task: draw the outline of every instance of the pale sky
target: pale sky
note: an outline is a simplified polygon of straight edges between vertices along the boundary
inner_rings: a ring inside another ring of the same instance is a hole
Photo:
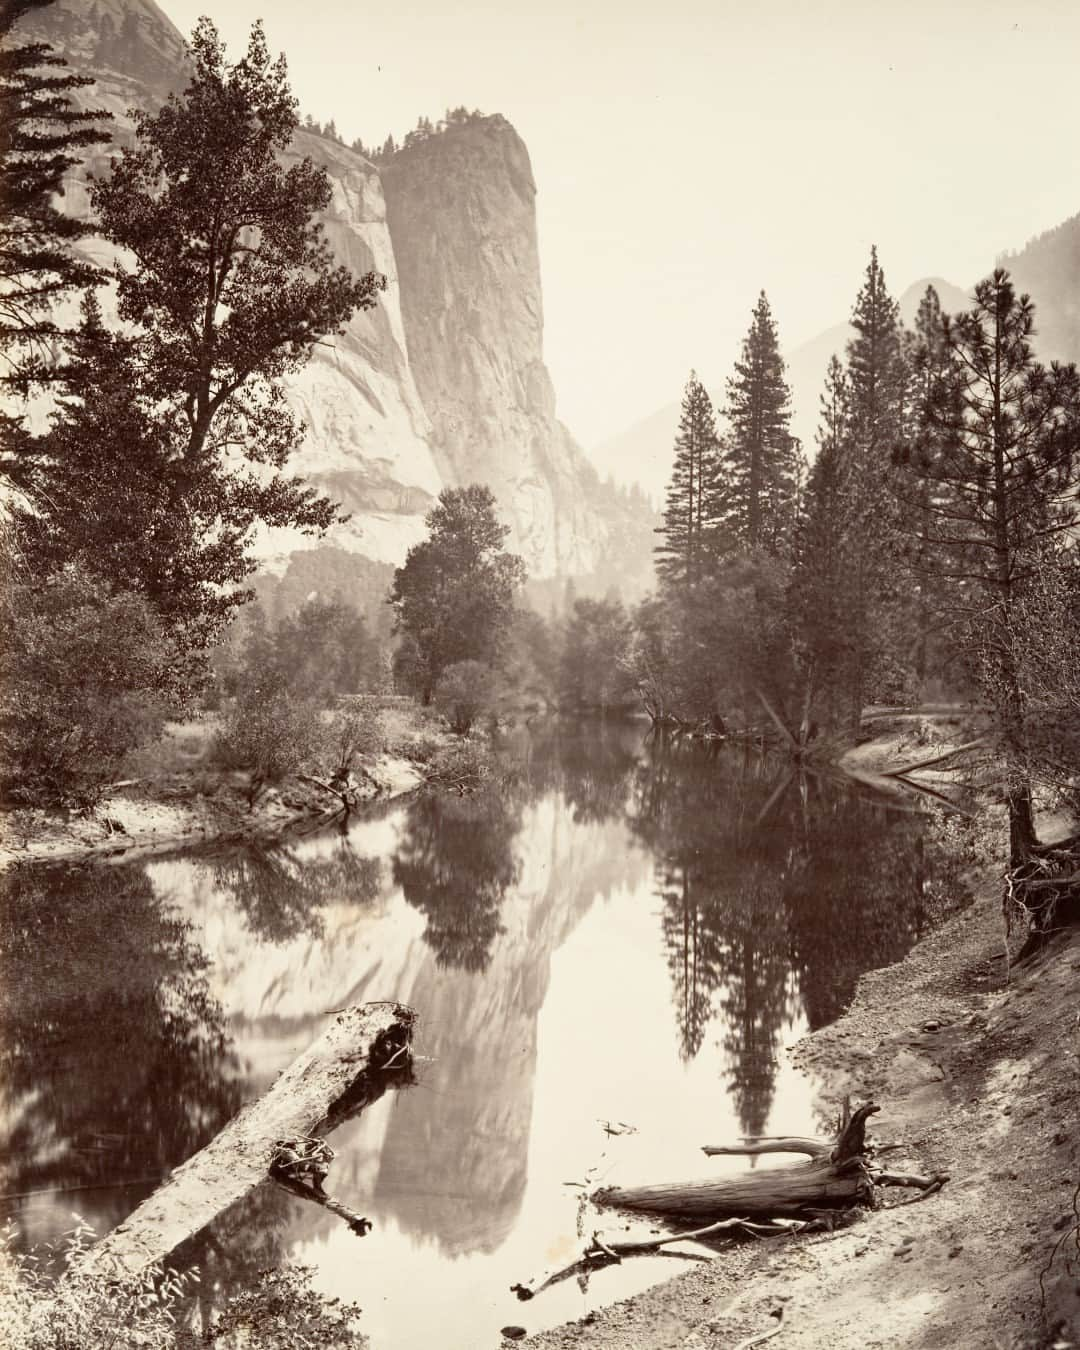
[[[932,274],[966,287],[991,268],[996,256],[1080,211],[1079,135],[1080,4],[1076,0],[968,1],[770,0],[755,4],[718,0],[530,1],[340,0],[160,0],[185,36],[200,13],[210,11],[236,56],[255,17],[264,18],[271,48],[285,51],[302,109],[371,145],[459,104],[508,117],[528,144],[535,176],[546,318],[545,348],[562,418],[587,448],[680,396],[691,365],[712,389],[730,372],[758,290],[765,287],[788,348],[847,316],[873,241],[894,294]]]

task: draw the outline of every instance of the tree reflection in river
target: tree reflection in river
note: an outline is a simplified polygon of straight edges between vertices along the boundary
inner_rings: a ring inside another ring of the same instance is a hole
[[[249,845],[233,849],[213,862],[214,883],[228,891],[243,912],[252,934],[265,942],[285,943],[304,933],[316,938],[322,935],[322,907],[332,898],[362,904],[371,902],[378,893],[381,874],[381,860],[357,854],[344,831],[333,849],[325,856],[300,858],[293,847]]]
[[[508,888],[517,880],[519,865],[513,845],[521,826],[521,808],[512,790],[494,787],[471,798],[427,793],[410,802],[401,840],[393,860],[393,876],[408,901],[428,918],[424,938],[434,951],[439,964],[475,972],[487,968],[492,943],[500,930],[499,911]]]
[[[836,779],[801,779],[785,760],[742,749],[713,750],[657,737],[639,764],[631,814],[635,830],[654,854],[680,1052],[684,1060],[696,1057],[714,1020],[721,1025],[730,1089],[745,1134],[761,1133],[769,1113],[782,1030],[802,1002],[812,1028],[837,1016],[850,1000],[860,972],[899,958],[925,926],[929,896],[925,838],[927,821]],[[935,859],[936,887],[943,887],[941,862]]]
[[[4,1193],[81,1191],[76,1206],[102,1232],[128,1213],[140,1194],[124,1183],[157,1179],[208,1141],[241,1104],[243,1088],[220,1008],[207,989],[205,956],[193,941],[190,926],[161,906],[143,869],[136,866],[15,868],[4,876],[0,904],[0,1055],[6,1097],[3,1119]],[[57,1203],[66,1220],[76,1201]]]

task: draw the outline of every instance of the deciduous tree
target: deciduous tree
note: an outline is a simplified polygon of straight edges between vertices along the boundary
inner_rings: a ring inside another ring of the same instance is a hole
[[[105,237],[122,250],[113,273],[124,334],[109,332],[94,304],[88,305],[66,382],[67,394],[44,446],[43,486],[24,529],[43,563],[75,555],[105,579],[145,592],[169,626],[194,647],[204,647],[248,594],[238,587],[254,566],[247,551],[253,530],[263,524],[320,532],[337,517],[334,504],[283,470],[304,431],[286,403],[282,378],[304,366],[317,342],[340,331],[354,311],[373,306],[385,279],[371,272],[360,278],[334,263],[317,216],[331,196],[326,172],[307,159],[285,166],[282,160],[298,121],[284,60],[271,61],[260,26],[255,25],[244,57],[230,66],[214,26],[204,18],[194,31],[191,84],[156,113],[136,114],[136,141],[112,160],[112,173],[91,187]]]
[[[502,549],[510,528],[498,522],[493,492],[484,485],[473,486],[444,489],[426,520],[430,537],[410,549],[404,565],[395,572],[389,600],[395,611],[397,631],[405,638],[409,655],[410,678],[425,704],[429,703],[444,669],[467,659],[498,666],[502,644],[509,630],[517,592],[527,577],[522,559]]]

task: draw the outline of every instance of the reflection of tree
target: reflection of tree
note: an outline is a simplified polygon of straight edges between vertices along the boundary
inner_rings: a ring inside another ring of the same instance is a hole
[[[661,888],[660,895],[665,905],[662,922],[673,986],[682,1060],[695,1058],[703,1043],[705,1032],[714,1015],[713,998],[720,979],[722,953],[716,947],[715,934],[705,912],[702,879],[690,859],[674,862],[667,858],[657,867]]]
[[[744,1134],[763,1134],[772,1102],[775,1069],[782,1025],[794,1010],[789,1006],[787,935],[782,893],[786,872],[784,858],[757,857],[746,846],[737,853],[723,914],[723,938],[727,945],[720,1007],[726,1030],[723,1043],[730,1067],[726,1075]]]
[[[793,1011],[790,1000],[795,977],[812,1027],[834,1018],[846,1006],[860,972],[899,958],[924,925],[924,894],[930,873],[923,844],[926,820],[860,796],[842,781],[812,780],[798,791],[790,766],[759,754],[727,750],[711,755],[700,748],[657,741],[639,765],[632,802],[633,827],[654,852],[681,1053],[686,1060],[697,1054],[714,1017],[722,1021],[730,1087],[745,1133],[761,1133],[769,1115],[781,1028]]]
[[[850,1002],[860,973],[897,961],[927,928],[935,890],[943,891],[941,904],[953,908],[961,896],[949,862],[929,843],[926,818],[890,809],[888,804],[846,794],[833,783],[811,781],[806,826],[807,833],[800,866],[793,871],[785,891],[792,957],[810,1026],[814,1029],[836,1019]]]
[[[252,845],[234,850],[213,862],[214,881],[228,892],[243,911],[253,934],[264,941],[283,944],[304,933],[319,937],[322,932],[322,907],[332,901],[370,902],[377,894],[380,876],[379,860],[356,854],[344,833],[325,856],[299,856],[290,846],[269,848]]]
[[[640,726],[634,723],[598,721],[571,725],[556,721],[543,724],[530,734],[527,746],[512,745],[513,754],[524,765],[524,777],[531,792],[538,796],[553,790],[561,791],[572,810],[574,821],[580,824],[602,823],[623,817],[641,746],[642,734]]]
[[[244,1093],[219,1006],[210,994],[205,976],[206,959],[192,941],[190,926],[161,907],[142,869],[136,866],[23,868],[7,873],[0,898],[0,1057],[9,1103],[4,1152],[11,1160],[5,1190],[101,1186],[161,1175],[205,1144],[237,1109]],[[78,1204],[99,1229],[117,1223],[139,1199],[138,1189],[85,1191]]]
[[[766,846],[763,856],[754,823],[773,787],[773,764],[760,756],[712,755],[696,747],[674,746],[658,738],[640,767],[635,788],[633,814],[635,828],[655,852],[660,897],[664,903],[662,927],[671,973],[681,1055],[689,1060],[699,1052],[710,1023],[718,1016],[726,1027],[723,1044],[729,1060],[731,1089],[746,1133],[760,1132],[771,1101],[775,1055],[781,1027],[788,1011],[786,943],[782,898],[783,869]]]
[[[493,788],[472,798],[433,793],[423,795],[410,805],[400,845],[393,861],[393,876],[408,901],[427,916],[426,940],[436,953],[439,964],[477,972],[487,967],[492,942],[499,931],[499,913],[506,890],[518,877],[518,864],[512,846],[521,824],[520,812],[501,788]]]

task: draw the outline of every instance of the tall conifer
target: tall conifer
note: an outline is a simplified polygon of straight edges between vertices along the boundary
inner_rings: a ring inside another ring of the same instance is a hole
[[[857,731],[864,702],[874,683],[875,667],[880,674],[896,638],[895,603],[901,594],[897,587],[896,558],[899,550],[896,503],[890,479],[903,430],[903,409],[906,374],[899,306],[890,294],[874,247],[851,319],[856,332],[847,349],[848,416],[842,453],[846,519],[845,538],[846,561],[842,580],[849,633],[848,706],[851,729]]]
[[[22,390],[51,372],[50,345],[59,332],[50,310],[68,291],[90,285],[100,277],[96,269],[72,253],[70,245],[91,232],[91,227],[58,208],[67,172],[82,161],[86,147],[109,139],[98,124],[110,114],[76,109],[71,102],[72,91],[93,83],[92,78],[71,74],[64,61],[46,42],[12,42],[14,27],[24,16],[47,6],[53,0],[0,0],[0,243],[0,349],[4,356],[0,380]]]
[[[664,542],[656,547],[657,570],[664,584],[671,589],[691,588],[706,575],[709,560],[715,548],[715,533],[719,515],[719,445],[712,402],[692,370],[684,392],[679,428],[675,443],[672,475],[668,486],[662,526],[657,530]]]
[[[730,429],[725,458],[727,493],[723,544],[778,553],[790,538],[799,481],[799,444],[790,431],[791,399],[779,346],[776,325],[763,290],[754,309],[752,321],[732,378],[728,380],[726,414]]]

